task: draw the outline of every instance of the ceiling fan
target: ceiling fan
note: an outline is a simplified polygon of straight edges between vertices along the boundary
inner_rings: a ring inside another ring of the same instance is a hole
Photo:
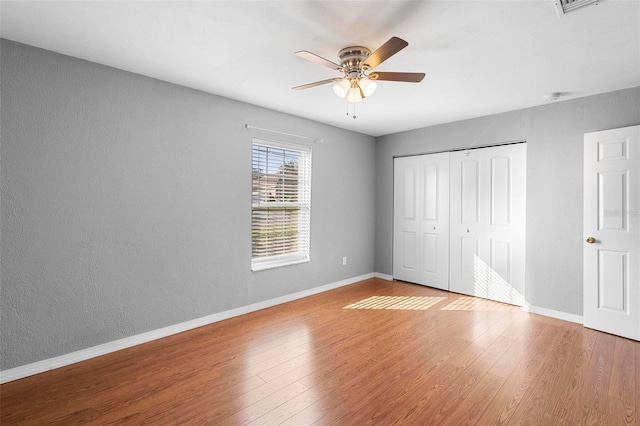
[[[340,65],[308,51],[298,51],[294,55],[343,73],[342,77],[328,79],[293,87],[294,90],[300,90],[331,83],[335,83],[333,87],[335,94],[342,98],[346,97],[348,101],[354,103],[360,101],[374,92],[377,86],[376,81],[392,81],[418,83],[424,78],[425,73],[391,72],[372,72],[372,70],[407,46],[408,42],[397,37],[391,37],[388,41],[372,53],[368,48],[360,46],[350,46],[338,51]]]

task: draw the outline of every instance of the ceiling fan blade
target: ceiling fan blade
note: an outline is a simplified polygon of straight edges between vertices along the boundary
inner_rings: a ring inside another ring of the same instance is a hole
[[[337,71],[343,70],[341,66],[333,62],[307,51],[299,51],[294,54],[299,57],[324,66],[334,70],[339,70]]]
[[[302,85],[291,88],[294,90],[301,90],[326,84],[339,81],[342,79],[340,78],[331,78],[333,79],[328,79]]]
[[[408,42],[404,40],[397,37],[392,37],[385,43],[370,55],[364,60],[364,65],[368,66],[370,70],[376,67],[389,58],[397,53],[401,50],[408,46]]]
[[[408,82],[417,83],[422,81],[425,76],[425,73],[417,73],[395,72],[377,72],[369,74],[369,78],[373,80],[389,81]]]

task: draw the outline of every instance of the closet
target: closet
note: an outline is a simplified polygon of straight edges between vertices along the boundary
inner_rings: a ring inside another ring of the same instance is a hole
[[[526,158],[526,143],[506,145],[408,157],[399,157],[394,160],[394,216],[393,277],[396,279],[522,306],[524,301]]]

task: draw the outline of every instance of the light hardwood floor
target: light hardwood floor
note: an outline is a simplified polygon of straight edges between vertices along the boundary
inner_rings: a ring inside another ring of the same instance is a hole
[[[640,343],[594,331],[576,324],[527,313],[515,307],[404,283],[373,279],[239,317],[0,386],[1,424],[106,424],[323,425],[411,424],[415,425],[510,424],[570,425],[593,424],[613,425],[638,424],[640,401]]]

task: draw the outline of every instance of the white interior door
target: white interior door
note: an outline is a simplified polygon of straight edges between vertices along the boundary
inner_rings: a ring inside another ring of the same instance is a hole
[[[625,128],[585,134],[584,163],[584,299],[584,326],[640,341],[640,125]]]
[[[449,259],[449,152],[394,159],[394,234],[393,257],[393,276],[397,279],[446,290],[448,289]]]
[[[450,208],[450,290],[457,292],[522,306],[524,302],[525,226],[526,163],[526,144],[517,144],[460,151],[451,153]]]

